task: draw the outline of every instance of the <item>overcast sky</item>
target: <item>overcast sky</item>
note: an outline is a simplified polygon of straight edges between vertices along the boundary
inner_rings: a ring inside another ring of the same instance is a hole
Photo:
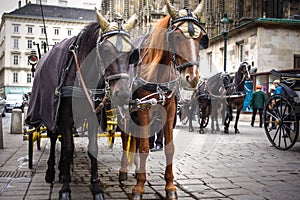
[[[3,13],[8,13],[15,10],[18,6],[18,1],[20,0],[0,0],[0,13],[2,18]],[[22,4],[23,7],[25,4],[25,0],[21,0]]]

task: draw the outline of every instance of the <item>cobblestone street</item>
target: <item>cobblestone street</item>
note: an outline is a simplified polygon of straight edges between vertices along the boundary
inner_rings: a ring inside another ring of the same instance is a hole
[[[225,134],[220,132],[216,134],[210,133],[210,128],[206,129],[206,134],[198,134],[197,122],[193,122],[196,127],[195,132],[188,132],[188,128],[178,123],[174,132],[175,151],[174,164],[175,183],[180,200],[197,199],[262,199],[295,200],[300,198],[300,144],[298,143],[291,149],[287,151],[281,151],[271,147],[262,128],[252,127],[246,122],[240,122],[240,134],[229,133]],[[10,113],[3,119],[4,139],[4,149],[0,149],[0,199],[7,200],[17,200],[24,199],[29,200],[58,199],[58,192],[61,187],[57,177],[52,185],[45,182],[44,178],[46,169],[50,143],[48,139],[42,139],[41,151],[34,149],[33,170],[28,169],[28,148],[27,141],[22,141],[22,135],[13,135],[9,133]],[[99,147],[99,173],[104,190],[106,199],[129,199],[135,182],[134,173],[134,167],[130,167],[129,179],[121,185],[118,180],[118,171],[120,166],[121,152],[121,138],[116,138],[115,144],[112,149],[107,146],[107,138],[98,139]],[[87,154],[87,137],[75,138],[75,153],[71,186],[73,199],[93,199],[89,188],[89,160]],[[149,153],[147,164],[147,176],[148,180],[145,185],[144,199],[165,199],[165,188],[164,175],[165,157],[163,151]],[[57,159],[59,156],[60,144],[57,142]]]

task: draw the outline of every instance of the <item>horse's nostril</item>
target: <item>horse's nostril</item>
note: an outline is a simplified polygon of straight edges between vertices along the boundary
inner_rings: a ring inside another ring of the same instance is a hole
[[[189,75],[186,75],[186,81],[189,82],[191,81],[189,81],[190,77]]]

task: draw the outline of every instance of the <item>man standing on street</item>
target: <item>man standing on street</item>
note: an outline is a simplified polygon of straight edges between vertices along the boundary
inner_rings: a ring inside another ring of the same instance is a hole
[[[261,85],[257,85],[256,87],[256,91],[252,94],[252,97],[250,101],[250,105],[253,109],[251,125],[253,128],[257,111],[259,111],[259,115],[260,119],[259,127],[262,127],[262,119],[263,109],[266,102],[266,95],[262,90],[261,92],[262,87]]]

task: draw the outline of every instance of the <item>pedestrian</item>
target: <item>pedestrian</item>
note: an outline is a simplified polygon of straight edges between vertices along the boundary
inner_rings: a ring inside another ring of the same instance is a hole
[[[262,90],[261,92],[262,87],[261,85],[257,85],[256,87],[256,91],[252,94],[252,97],[250,101],[250,105],[253,109],[251,125],[253,128],[257,110],[259,113],[259,119],[260,119],[259,123],[259,127],[262,127],[262,117],[264,106],[266,102],[266,95]]]
[[[276,79],[273,83],[275,87],[275,91],[274,91],[273,95],[279,94],[283,94],[284,92],[283,88],[282,87],[279,83],[280,83],[280,80]]]

